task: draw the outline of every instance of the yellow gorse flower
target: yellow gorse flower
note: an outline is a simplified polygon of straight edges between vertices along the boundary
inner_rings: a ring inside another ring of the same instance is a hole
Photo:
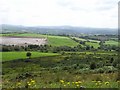
[[[64,80],[60,80],[61,83],[64,83]]]
[[[69,85],[70,85],[70,82],[66,83]]]
[[[15,85],[20,86],[22,84],[19,82]]]
[[[66,86],[65,84],[64,87]]]
[[[105,82],[105,85],[109,85],[109,82]]]
[[[33,83],[35,83],[35,80],[30,81]]]
[[[30,86],[32,84],[29,83],[28,85]]]
[[[99,84],[101,81],[98,81]]]
[[[96,86],[98,86],[98,83],[95,83]]]
[[[79,87],[78,83],[76,86]]]
[[[83,82],[79,81],[77,82],[80,84]]]
[[[78,84],[78,82],[75,82],[75,84]]]

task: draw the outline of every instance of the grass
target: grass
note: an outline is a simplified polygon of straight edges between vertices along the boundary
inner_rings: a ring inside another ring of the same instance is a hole
[[[99,44],[99,43],[87,42],[84,44],[91,46],[92,46],[97,49],[100,45]]]
[[[75,37],[71,37],[74,38],[77,40],[84,41],[88,41],[86,39]]]
[[[110,41],[105,41],[105,44],[108,45],[114,45],[118,46],[118,42],[117,41],[109,40]]]
[[[28,58],[26,56],[26,52],[0,52],[0,56],[2,53],[2,61],[8,61],[18,59],[23,59]],[[34,52],[30,52],[32,53],[31,58],[40,57],[49,56],[53,56],[58,55],[60,54],[52,53],[48,53]]]
[[[49,36],[48,39],[48,44],[52,45],[53,46],[70,46],[71,47],[79,45],[78,44],[78,43],[67,37],[55,36]]]
[[[28,85],[28,88],[69,88],[78,88],[79,90],[80,86],[82,86],[88,88],[117,88],[118,86],[118,77],[118,72],[116,71],[113,73],[99,73],[96,71],[97,69],[94,70],[86,69],[88,67],[85,67],[81,69],[79,66],[83,64],[86,65],[88,62],[88,65],[93,60],[99,63],[99,59],[98,61],[96,57],[100,57],[102,58],[101,60],[102,62],[106,62],[106,57],[109,57],[108,60],[112,57],[116,58],[118,56],[112,55],[101,55],[103,54],[97,55],[98,54],[91,55],[87,55],[92,53],[94,52],[85,52],[88,54],[78,54],[79,57],[71,59],[73,57],[77,57],[73,55],[70,57],[71,54],[67,55],[62,55],[50,57],[33,58],[32,57],[31,62],[23,62],[26,60],[20,60],[4,62],[2,66],[3,66],[3,78],[2,80],[3,88],[25,88],[26,85]],[[78,63],[80,65],[78,66],[75,68]],[[93,56],[95,56],[94,59]],[[84,60],[89,60],[87,61]],[[89,59],[86,59],[87,58]],[[86,62],[83,62],[84,61]]]
[[[90,42],[95,42],[99,43],[101,41],[96,40],[93,40],[89,39]]]

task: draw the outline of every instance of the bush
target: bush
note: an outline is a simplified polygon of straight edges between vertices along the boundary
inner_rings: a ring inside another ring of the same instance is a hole
[[[96,67],[96,63],[94,62],[93,61],[90,65],[90,69],[95,69]]]
[[[31,53],[29,51],[28,53],[27,51],[26,56],[30,58],[31,57]]]
[[[96,71],[99,73],[104,73],[104,69],[102,68],[100,68]]]

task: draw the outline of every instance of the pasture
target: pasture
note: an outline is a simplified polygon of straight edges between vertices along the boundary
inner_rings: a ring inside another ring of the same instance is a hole
[[[27,52],[0,52],[0,53],[2,56],[2,61],[7,61],[19,59],[26,59],[27,58],[26,55]],[[39,57],[50,56],[55,56],[60,54],[52,53],[48,53],[34,52],[32,50],[31,54],[32,52],[31,58]]]
[[[118,42],[117,41],[109,40],[110,41],[105,41],[105,44],[108,45],[113,45],[118,46]]]
[[[53,36],[49,36],[48,39],[48,44],[54,46],[70,46],[71,47],[79,45],[78,44],[78,43],[67,37]]]
[[[87,40],[82,38],[76,37],[71,37],[74,38],[77,40],[83,41],[87,41]]]
[[[97,49],[100,45],[98,44],[100,43],[94,42],[87,42],[84,44],[91,46],[92,46]]]

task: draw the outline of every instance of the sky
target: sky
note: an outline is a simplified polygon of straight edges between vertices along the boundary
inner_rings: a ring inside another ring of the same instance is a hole
[[[61,26],[65,25],[70,26],[89,27],[102,28],[117,28],[118,26],[118,1],[120,0],[0,0],[0,24],[10,24],[15,25],[34,26]]]

